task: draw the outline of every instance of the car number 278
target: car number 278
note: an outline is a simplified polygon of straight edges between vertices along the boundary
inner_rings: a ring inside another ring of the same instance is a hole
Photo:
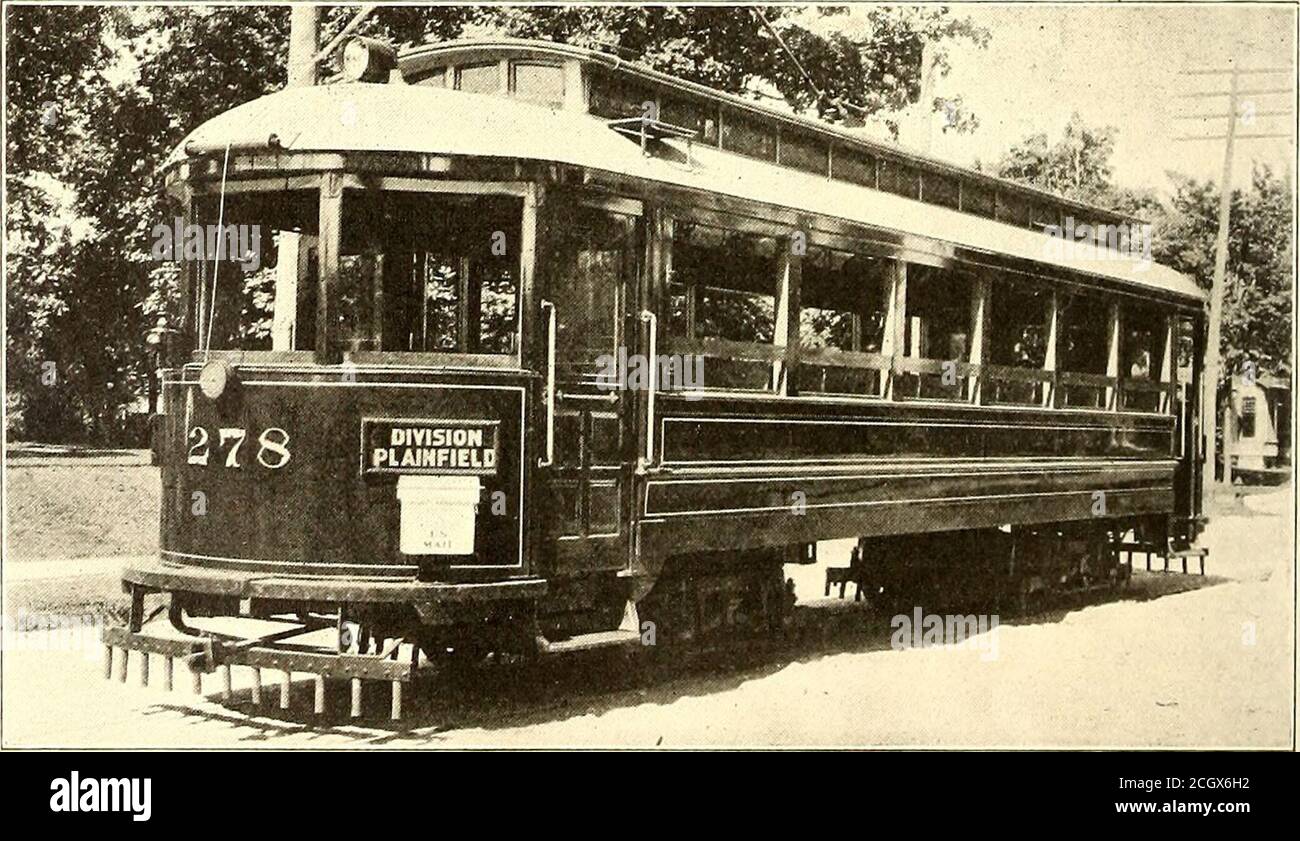
[[[206,428],[197,425],[191,429],[188,436],[189,446],[187,462],[193,465],[208,465],[213,449],[217,450],[216,457],[221,458],[224,452],[224,466],[230,468],[242,467],[241,455],[245,450],[247,431],[243,428],[223,427],[216,430],[215,440]],[[291,456],[288,446],[290,437],[286,430],[276,427],[270,427],[263,430],[256,440],[257,446],[253,456],[261,466],[271,469],[283,468],[290,460]]]

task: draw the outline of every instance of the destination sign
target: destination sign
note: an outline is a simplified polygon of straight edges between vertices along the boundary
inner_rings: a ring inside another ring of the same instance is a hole
[[[497,469],[499,448],[497,421],[485,421],[363,418],[362,423],[362,474],[494,475]]]

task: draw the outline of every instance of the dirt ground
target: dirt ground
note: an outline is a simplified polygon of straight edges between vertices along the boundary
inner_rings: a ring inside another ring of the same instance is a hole
[[[1234,513],[1215,517],[1204,541],[1211,551],[1207,576],[1145,573],[1141,558],[1129,593],[1088,596],[1029,617],[1009,618],[980,638],[978,649],[946,645],[892,649],[890,620],[836,600],[808,626],[823,630],[738,662],[696,662],[687,667],[642,668],[605,655],[539,666],[531,671],[497,666],[407,697],[408,719],[399,727],[386,722],[387,688],[368,685],[363,724],[346,721],[347,686],[330,684],[327,698],[335,716],[318,725],[311,715],[312,688],[305,675],[293,685],[291,710],[280,712],[272,686],[261,709],[249,704],[248,670],[237,668],[232,702],[221,703],[218,676],[206,676],[201,697],[190,694],[188,676],[177,671],[176,692],[164,693],[154,660],[155,687],[139,689],[134,664],[128,685],[102,680],[102,656],[91,631],[6,634],[4,658],[3,745],[17,746],[311,747],[792,746],[1114,747],[1123,746],[1289,747],[1294,740],[1294,499],[1289,489],[1250,497]],[[820,568],[799,571],[800,594],[821,597]],[[824,545],[823,562],[843,563],[846,546]]]
[[[74,559],[79,557],[152,554],[157,552],[159,515],[158,504],[160,481],[158,468],[150,466],[148,451],[45,447],[38,445],[6,446],[5,482],[6,486],[5,512],[6,562],[19,562],[37,559]]]

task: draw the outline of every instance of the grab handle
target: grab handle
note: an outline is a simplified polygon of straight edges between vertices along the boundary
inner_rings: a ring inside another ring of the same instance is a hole
[[[649,325],[648,351],[649,369],[649,381],[646,408],[646,447],[644,456],[640,459],[639,470],[643,471],[653,464],[655,448],[655,411],[656,397],[659,386],[658,380],[659,370],[657,348],[657,317],[651,310],[643,310],[640,314],[640,320]]]
[[[538,467],[550,467],[554,460],[556,389],[556,335],[557,327],[555,306],[551,301],[541,300],[540,305],[547,314],[547,338],[545,394],[546,416],[545,439],[545,456],[538,461]]]

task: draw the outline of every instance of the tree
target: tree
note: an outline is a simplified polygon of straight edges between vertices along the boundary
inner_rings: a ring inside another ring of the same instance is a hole
[[[1231,202],[1229,240],[1221,346],[1224,375],[1242,371],[1248,361],[1259,371],[1289,377],[1293,366],[1291,337],[1293,285],[1290,233],[1292,226],[1290,190],[1266,165],[1253,168],[1249,191],[1234,189]],[[1175,191],[1156,238],[1156,258],[1195,278],[1206,289],[1212,281],[1219,192],[1215,184],[1173,175]]]
[[[89,115],[95,99],[111,88],[103,73],[113,56],[103,37],[125,23],[119,11],[104,7],[64,7],[59,14],[30,14],[32,7],[5,8],[8,43],[6,89],[6,202],[5,217],[7,300],[6,313],[6,404],[11,420],[33,436],[58,438],[77,437],[105,413],[105,400],[120,383],[115,376],[106,375],[99,330],[82,333],[82,295],[98,277],[85,244],[94,232],[93,224],[78,218],[72,184],[80,177],[68,152],[97,130]]]

